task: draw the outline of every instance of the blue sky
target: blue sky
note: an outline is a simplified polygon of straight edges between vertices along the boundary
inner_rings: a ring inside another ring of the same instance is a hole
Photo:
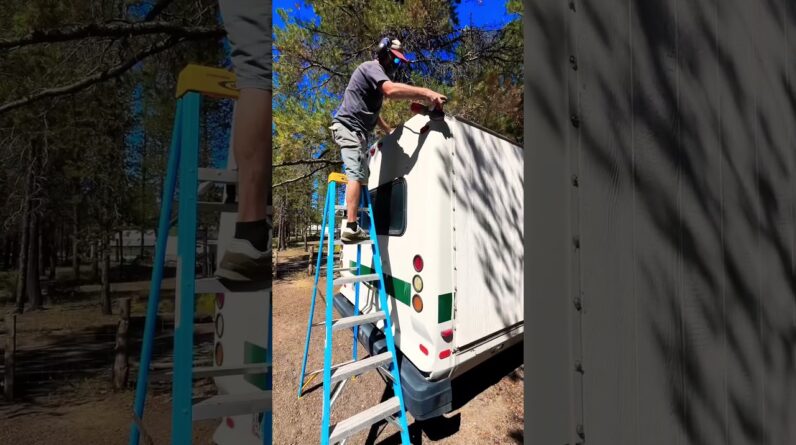
[[[506,0],[463,0],[458,9],[460,24],[491,28],[501,27],[507,23],[511,18],[506,9]],[[275,10],[279,8],[291,9],[304,18],[312,18],[314,14],[310,8],[300,8],[296,7],[302,3],[295,0],[274,0],[273,5]],[[278,15],[274,14],[274,27],[283,27],[284,23]]]

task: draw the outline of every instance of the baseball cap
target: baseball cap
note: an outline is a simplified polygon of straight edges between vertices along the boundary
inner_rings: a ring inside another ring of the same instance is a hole
[[[390,51],[394,56],[407,63],[410,61],[405,57],[401,51],[402,47],[400,40],[394,39],[390,43]]]

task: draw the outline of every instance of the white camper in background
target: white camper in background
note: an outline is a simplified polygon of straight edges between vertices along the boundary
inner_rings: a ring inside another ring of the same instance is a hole
[[[441,415],[451,410],[451,381],[466,371],[488,360],[498,351],[521,340],[523,330],[523,151],[521,147],[496,134],[469,122],[448,116],[434,121],[424,114],[418,114],[370,149],[369,189],[374,209],[375,229],[368,226],[365,213],[360,213],[360,220],[367,229],[377,231],[397,344],[402,354],[401,379],[407,408],[418,421]],[[380,324],[360,327],[359,340],[374,354],[384,347]],[[342,286],[335,298],[335,308],[345,316],[353,314],[354,284]],[[360,313],[372,312],[378,305],[378,298],[368,285],[360,286]],[[345,245],[342,257],[343,267],[355,266],[357,247]],[[372,265],[370,248],[362,248],[362,265]],[[365,267],[362,273],[373,273]]]

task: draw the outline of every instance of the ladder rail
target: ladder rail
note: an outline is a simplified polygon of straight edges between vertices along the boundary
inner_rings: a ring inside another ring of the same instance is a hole
[[[355,316],[359,315],[360,282],[354,282],[354,295],[355,293],[354,310],[353,315]],[[359,325],[355,325],[353,328],[352,355],[353,359],[357,360],[358,345],[357,340],[359,329]],[[356,247],[357,251],[356,258],[356,274],[357,276],[361,275],[361,265],[362,245],[357,243]],[[362,196],[368,193],[366,186],[360,193],[360,207],[363,200]]]
[[[334,230],[335,222],[334,218],[329,218],[328,225],[329,233],[327,251],[327,280],[326,284],[327,288],[326,309],[325,319],[326,323],[325,330],[324,357],[323,402],[321,432],[322,445],[329,445],[329,431],[331,423],[331,376],[332,354],[333,344],[332,340],[333,298],[333,272]],[[337,195],[336,181],[332,181],[328,183],[328,195],[329,199],[335,199]]]
[[[390,372],[393,377],[393,391],[399,402],[400,409],[399,422],[401,427],[400,432],[402,443],[409,445],[408,426],[405,411],[405,406],[400,381],[400,372],[392,327],[392,322],[388,304],[389,302],[386,293],[386,289],[385,280],[382,268],[379,246],[377,238],[376,227],[369,193],[365,192],[364,198],[367,205],[370,228],[369,234],[373,241],[372,246],[372,256],[373,268],[380,278],[378,285],[379,298],[381,309],[385,312],[384,331],[388,350],[392,355],[392,364]]]
[[[139,369],[136,384],[136,389],[134,405],[134,416],[138,419],[143,419],[143,413],[146,400],[150,366],[156,326],[156,320],[160,299],[160,293],[165,265],[165,255],[170,224],[170,218],[175,191],[178,167],[180,163],[181,145],[182,100],[177,101],[168,161],[166,178],[164,185],[160,211],[154,263],[148,298]],[[132,422],[129,445],[138,445],[140,437],[140,429],[138,423]]]
[[[183,102],[181,151],[182,149],[179,173],[179,206],[177,280],[175,299],[174,340],[174,364],[172,409],[172,444],[184,443],[184,438],[192,436],[192,404],[193,382],[192,376],[195,290],[195,277],[197,209],[198,160],[199,148],[200,94],[193,92],[189,92],[181,98]]]
[[[334,212],[337,207],[337,183],[345,183],[345,177],[339,173],[331,173],[329,179],[323,217],[314,284],[300,379],[299,398],[304,390],[304,385],[319,375],[323,375],[323,400],[320,444],[325,445],[332,443],[344,443],[350,436],[370,423],[385,419],[392,421],[400,427],[401,444],[410,445],[404,401],[400,381],[400,376],[384,275],[382,267],[372,207],[368,189],[360,195],[360,207],[363,213],[367,211],[367,220],[370,224],[369,239],[356,244],[356,264],[351,268],[353,275],[334,280],[334,246],[342,243],[335,239],[335,223]],[[335,425],[331,425],[331,409],[349,380],[374,368],[390,377],[394,397],[390,400],[374,406]],[[357,360],[358,336],[358,325],[365,323],[374,323],[383,319],[388,352],[361,360]],[[308,375],[306,370],[312,326],[325,324],[323,368]],[[353,315],[333,320],[333,299],[334,285],[354,284],[354,304]],[[332,331],[353,328],[352,360],[343,364],[334,365],[332,361],[333,351]],[[322,292],[318,285],[322,271],[323,241],[327,241],[326,272],[326,302],[325,320],[313,324],[316,298]],[[372,289],[372,287],[360,287],[360,282],[377,281],[380,308],[360,316],[360,289]],[[371,244],[372,261],[374,273],[363,275],[362,254],[362,244]],[[336,377],[331,374],[336,369]]]
[[[326,225],[327,213],[330,205],[329,200],[330,195],[328,193],[325,201],[324,210],[322,216],[322,220],[321,231],[319,241],[319,251],[317,256],[313,289],[307,330],[304,349],[304,355],[302,361],[301,374],[298,390],[298,397],[302,397],[306,374],[306,369],[310,342],[314,316],[315,306],[318,288],[318,284],[321,271],[321,266],[323,254],[323,245]]]

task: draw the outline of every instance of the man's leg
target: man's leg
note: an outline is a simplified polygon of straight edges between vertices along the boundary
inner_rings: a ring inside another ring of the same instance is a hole
[[[271,191],[272,135],[271,118],[271,91],[250,88],[242,89],[236,106],[233,133],[233,149],[238,169],[238,223],[236,227],[236,235],[250,235],[242,238],[251,239],[256,248],[263,251],[268,249],[267,241],[266,210],[267,199]],[[251,235],[247,229],[253,229]]]
[[[360,201],[361,185],[360,181],[351,179],[347,181],[346,194],[347,222],[357,223],[358,213],[358,209]]]
[[[272,152],[271,129],[271,2],[260,0],[220,0],[223,21],[232,47],[232,59],[236,74],[236,80],[240,95],[236,104],[233,133],[233,151],[238,169],[238,219],[233,240],[227,248],[216,273],[219,277],[237,281],[257,281],[270,279],[272,261],[270,237],[271,229],[266,212],[268,199],[271,193],[271,168]]]
[[[362,186],[368,180],[368,171],[363,150],[367,150],[366,143],[358,135],[337,122],[331,127],[334,141],[341,149],[341,157],[343,161],[347,178],[346,196],[347,222],[341,229],[341,240],[345,243],[357,243],[368,239],[369,235],[359,227],[357,223],[359,202]]]

